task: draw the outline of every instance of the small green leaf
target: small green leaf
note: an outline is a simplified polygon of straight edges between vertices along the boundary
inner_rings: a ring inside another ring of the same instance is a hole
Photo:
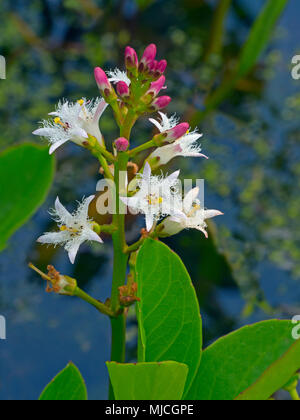
[[[140,301],[138,305],[139,339],[139,362],[158,362],[166,360],[171,360],[186,364],[190,368],[186,386],[187,391],[198,369],[200,363],[202,350],[202,325],[198,302],[195,291],[190,278],[180,258],[163,243],[148,238],[139,252],[136,267],[137,272],[138,294]]]
[[[1,195],[0,218],[0,250],[4,249],[7,241],[35,212],[45,199],[52,182],[54,174],[54,158],[49,156],[48,148],[40,147],[33,144],[22,144],[22,145],[10,148],[4,151],[0,156],[0,189]]]
[[[295,372],[300,368],[300,340],[294,340],[292,336],[292,330],[294,326],[290,321],[271,320],[248,326],[218,340],[204,351],[200,367],[187,398],[193,400],[266,400],[287,383]]]
[[[177,362],[167,361],[168,362],[153,363],[121,364],[114,362],[108,362],[107,365],[116,400],[181,400],[183,393],[186,380],[188,373],[188,366]]]
[[[74,364],[70,363],[63,371],[59,373],[45,389],[39,399],[41,401],[87,401],[87,392],[85,384],[83,379],[78,369]]]

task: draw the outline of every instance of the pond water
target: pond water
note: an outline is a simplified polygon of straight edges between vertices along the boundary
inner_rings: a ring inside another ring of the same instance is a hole
[[[186,176],[206,178],[206,207],[222,209],[226,216],[216,221],[214,237],[207,242],[196,232],[187,232],[166,241],[183,259],[193,279],[202,309],[206,345],[220,336],[244,324],[274,317],[290,318],[300,313],[299,260],[299,177],[299,83],[292,80],[290,72],[291,57],[299,51],[299,23],[300,3],[296,0],[291,0],[281,20],[273,42],[262,60],[262,65],[249,83],[241,87],[241,93],[214,115],[200,125],[204,134],[203,149],[212,159],[208,162],[177,161]],[[39,247],[34,240],[51,226],[47,212],[58,194],[66,205],[93,193],[99,176],[94,161],[73,145],[58,153],[58,174],[47,201],[30,222],[16,233],[0,256],[0,313],[7,319],[7,341],[0,341],[0,400],[36,400],[44,386],[71,360],[79,367],[86,381],[90,399],[106,399],[108,381],[105,361],[109,360],[110,324],[92,308],[75,299],[46,294],[39,278],[26,267],[30,260],[42,268],[51,262],[62,272],[78,279],[82,288],[95,297],[105,300],[110,293],[110,279],[112,267],[112,250],[108,240],[106,246],[84,247],[74,267],[70,265],[63,250]],[[195,82],[199,71],[205,70],[197,59],[203,36],[201,22],[209,11],[204,7],[204,16],[198,21],[191,2],[158,1],[139,15],[133,1],[123,2],[123,10],[119,10],[114,24],[112,12],[119,2],[95,2],[107,18],[104,28],[100,29],[97,21],[85,12],[82,30],[77,33],[73,30],[81,13],[72,2],[64,9],[55,10],[56,1],[34,2],[28,10],[20,0],[13,6],[4,0],[2,13],[10,12],[24,19],[51,49],[35,45],[28,37],[21,40],[15,34],[9,43],[12,22],[7,24],[4,41],[9,59],[7,86],[1,83],[1,148],[20,139],[34,140],[30,135],[35,123],[46,115],[59,97],[66,96],[95,95],[95,88],[89,74],[96,60],[111,67],[117,64],[121,48],[131,39],[140,39],[140,45],[157,41],[170,59],[170,95],[177,98],[170,109],[182,114],[189,107],[201,107],[202,96],[194,93],[204,84],[203,80]],[[235,11],[230,13],[227,24],[226,41],[229,57],[246,37],[249,24],[263,3],[259,0],[234,1]],[[19,92],[9,79],[11,68],[12,79],[20,73],[13,64],[13,52],[17,54],[24,41],[27,48],[20,54],[21,68],[26,70],[26,85]],[[133,319],[128,334],[128,343],[135,342],[136,326]],[[103,121],[103,131],[114,130],[109,114]],[[128,361],[136,357],[129,344]],[[64,47],[69,48],[70,59],[64,59]],[[12,101],[12,109],[8,110],[4,96]],[[152,20],[159,10],[161,18],[158,23]],[[187,63],[181,63],[182,53]]]

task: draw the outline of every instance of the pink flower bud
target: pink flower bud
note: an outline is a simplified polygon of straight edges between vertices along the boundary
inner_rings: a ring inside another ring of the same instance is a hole
[[[188,132],[189,128],[189,124],[187,123],[182,123],[178,125],[171,129],[166,132],[167,134],[166,140],[172,142],[177,140],[182,137]]]
[[[160,110],[166,107],[170,104],[171,100],[172,100],[171,97],[167,96],[162,96],[157,98],[153,101],[152,106],[154,110]]]
[[[108,96],[110,93],[112,89],[112,87],[105,72],[99,67],[97,67],[96,69],[95,67],[94,73],[96,82],[100,90],[104,95],[104,96]]]
[[[129,141],[125,138],[121,137],[122,138],[118,138],[115,142],[115,145],[118,152],[124,152],[128,149],[129,145]]]
[[[165,82],[166,80],[165,76],[161,76],[157,81],[151,83],[149,91],[148,90],[147,94],[152,94],[155,98],[164,87]]]
[[[136,51],[132,48],[128,46],[125,50],[125,64],[128,69],[137,68],[138,66],[138,57]]]
[[[142,59],[142,61],[148,65],[150,63],[155,60],[155,59],[157,52],[157,48],[155,44],[150,44],[145,50]]]
[[[162,60],[159,62],[158,63],[156,68],[156,72],[159,74],[163,74],[165,71],[167,67],[167,62],[166,60]]]
[[[129,88],[127,84],[125,82],[121,81],[117,83],[116,88],[118,95],[123,98],[129,97],[130,93],[129,92]]]
[[[141,60],[141,62],[139,66],[139,70],[141,73],[147,70],[148,70],[148,68],[153,66],[153,63],[155,59],[157,52],[157,48],[155,44],[150,44],[145,50]]]

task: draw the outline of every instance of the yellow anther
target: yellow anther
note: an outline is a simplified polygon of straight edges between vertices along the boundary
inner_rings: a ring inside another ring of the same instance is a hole
[[[61,119],[58,117],[57,116],[54,120],[55,124],[61,124]]]
[[[82,98],[81,100],[78,100],[77,103],[81,106],[83,106],[85,102]]]
[[[67,231],[71,233],[75,234],[79,233],[77,232],[79,231],[73,228],[70,228],[64,225],[60,227],[60,230],[63,231]]]
[[[150,194],[147,198],[148,203],[149,205],[153,205],[162,204],[163,203],[163,199],[162,197],[158,197],[151,195]]]

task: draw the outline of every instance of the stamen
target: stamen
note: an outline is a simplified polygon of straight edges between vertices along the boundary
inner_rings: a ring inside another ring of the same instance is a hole
[[[85,102],[82,98],[81,100],[78,100],[77,103],[81,106],[83,106]]]
[[[60,228],[61,231],[68,231],[68,232],[76,234],[80,232],[76,229],[67,227],[68,226],[62,225]]]

